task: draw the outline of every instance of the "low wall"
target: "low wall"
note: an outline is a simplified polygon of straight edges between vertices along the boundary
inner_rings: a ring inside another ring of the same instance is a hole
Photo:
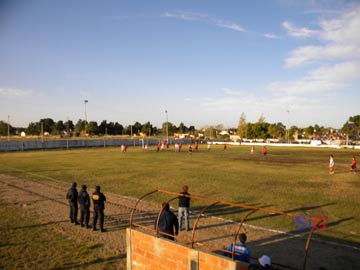
[[[233,270],[248,269],[248,265],[242,262],[234,261],[229,258],[218,255],[213,253],[197,250],[178,243],[176,242],[156,237],[138,230],[129,228],[126,230],[127,252],[127,270],[170,270]]]
[[[6,141],[0,141],[0,151],[18,151],[35,150],[58,149],[78,148],[95,147],[116,147],[121,145],[138,146],[142,146],[142,139],[92,139],[72,140],[68,140],[65,139],[61,140],[28,140],[20,141],[22,140]],[[156,145],[159,141],[159,139],[144,139],[144,143],[151,145]]]

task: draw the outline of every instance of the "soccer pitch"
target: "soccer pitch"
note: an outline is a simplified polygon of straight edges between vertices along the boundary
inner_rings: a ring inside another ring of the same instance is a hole
[[[126,153],[121,153],[120,148],[91,148],[85,149],[0,153],[0,174],[26,177],[39,181],[52,179],[61,182],[65,186],[74,181],[92,188],[96,185],[101,185],[103,191],[128,196],[139,197],[148,192],[158,189],[180,192],[183,184],[188,185],[190,194],[233,203],[241,203],[258,207],[263,207],[295,214],[310,216],[322,215],[326,217],[327,229],[317,234],[356,244],[360,244],[360,173],[354,174],[350,172],[351,157],[359,152],[355,150],[327,149],[319,148],[273,147],[268,145],[268,155],[263,157],[260,146],[255,146],[255,153],[250,155],[250,146],[228,146],[225,151],[222,146],[213,145],[208,152],[206,145],[200,145],[199,151],[189,154],[185,145],[180,153],[175,153],[173,146],[161,152],[156,152],[156,147],[151,147],[145,152],[139,147],[129,147]],[[292,231],[296,230],[296,221],[282,218],[277,216],[261,217],[256,215],[246,222],[254,225],[279,230]],[[214,209],[211,214],[238,221],[242,218],[236,211],[223,213]],[[329,175],[328,165],[330,153],[335,157],[335,175]],[[160,195],[149,199],[160,204],[166,198]],[[203,202],[193,201],[192,208],[201,209]]]

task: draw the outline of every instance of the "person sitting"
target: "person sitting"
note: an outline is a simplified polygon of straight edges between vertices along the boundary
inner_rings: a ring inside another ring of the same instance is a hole
[[[239,236],[239,238],[240,242],[235,243],[235,245],[233,248],[233,243],[232,243],[226,248],[227,252],[224,252],[223,255],[225,256],[232,257],[232,252],[234,247],[234,258],[235,260],[239,260],[248,263],[250,263],[250,250],[246,244],[245,241],[246,243],[247,238],[245,233],[241,233]]]

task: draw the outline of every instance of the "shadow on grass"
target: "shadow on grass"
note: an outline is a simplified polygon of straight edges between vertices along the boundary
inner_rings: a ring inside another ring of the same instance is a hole
[[[2,231],[13,230],[32,229],[40,227],[45,227],[49,225],[51,225],[63,223],[67,223],[70,221],[66,220],[63,220],[59,221],[53,221],[46,223],[36,224],[24,226],[14,227],[1,228],[0,230]]]
[[[84,269],[89,266],[92,266],[107,263],[115,263],[119,260],[126,258],[126,254],[121,254],[119,255],[106,258],[98,258],[88,262],[82,263],[66,263],[65,265],[56,267],[50,268],[52,270],[56,270],[75,269]]]

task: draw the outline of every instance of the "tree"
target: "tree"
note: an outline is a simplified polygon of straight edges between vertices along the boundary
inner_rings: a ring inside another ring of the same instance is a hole
[[[242,139],[246,137],[246,116],[244,112],[241,115],[241,116],[239,120],[237,132],[240,138]]]
[[[9,127],[9,131],[10,135],[16,134],[15,133],[15,128],[14,128],[10,125],[7,124],[9,123],[2,121],[0,121],[0,136],[7,136],[8,134],[8,129]]]
[[[106,133],[107,125],[107,121],[105,120],[103,120],[98,127],[98,134],[104,134]]]
[[[117,122],[114,124],[114,135],[121,135],[123,133],[124,127],[120,124]]]
[[[35,122],[31,122],[28,126],[26,130],[26,134],[31,135],[40,135],[41,131],[41,126],[39,122],[33,123]]]
[[[268,128],[268,132],[270,136],[271,137],[275,139],[276,139],[280,138],[284,136],[286,127],[281,123],[276,123],[274,124],[270,124]]]
[[[49,118],[43,118],[45,119],[40,119],[40,125],[42,125],[42,130],[43,132],[47,132],[51,133],[56,130],[55,127],[55,123],[53,119]]]
[[[66,131],[66,128],[62,120],[60,120],[56,122],[54,129],[56,130],[54,130],[55,132],[53,133],[57,134],[61,134],[65,129]]]
[[[263,113],[262,113],[258,120],[258,123],[265,123],[265,117]]]
[[[182,134],[187,132],[188,128],[184,125],[185,124],[181,122],[179,125],[178,129],[178,133],[182,133]]]
[[[74,131],[74,125],[72,121],[73,120],[67,120],[64,125],[65,125],[66,128],[66,132],[70,133]]]
[[[85,121],[81,119],[79,119],[75,126],[75,128],[74,128],[76,136],[78,136],[83,132],[81,131],[85,131]]]
[[[144,124],[142,126],[141,132],[145,135],[151,136],[152,133],[153,135],[153,127],[152,125],[149,121]]]
[[[174,134],[175,130],[176,130],[176,126],[175,126],[170,122],[164,122],[162,125],[162,131],[165,135],[168,129],[168,133],[170,137],[170,134]]]
[[[90,121],[89,123],[88,121],[87,127],[87,131],[89,135],[97,135],[98,133],[98,126],[96,121]]]
[[[343,133],[349,134],[349,137],[354,138],[358,137],[359,136],[360,120],[360,115],[355,115],[357,116],[353,116],[349,117],[348,121],[345,123],[344,124],[342,128]]]

